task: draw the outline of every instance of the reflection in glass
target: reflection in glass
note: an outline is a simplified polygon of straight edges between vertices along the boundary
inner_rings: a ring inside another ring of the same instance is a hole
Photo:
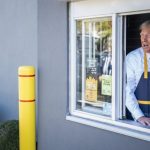
[[[77,105],[77,109],[84,111],[102,115],[111,116],[111,106],[112,84],[112,24],[111,17],[104,17],[106,18],[93,19],[77,20],[76,23],[76,91]]]

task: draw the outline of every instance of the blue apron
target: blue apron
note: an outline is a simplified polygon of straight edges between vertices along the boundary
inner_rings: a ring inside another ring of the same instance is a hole
[[[144,114],[145,117],[150,117],[150,72],[148,72],[148,66],[146,52],[144,52],[144,72],[141,77],[136,89],[134,93],[138,101],[140,109],[141,109]]]
[[[140,108],[144,114],[145,117],[150,117],[150,72],[148,72],[148,66],[146,54],[144,51],[144,72],[141,77],[134,93],[136,97]],[[126,111],[127,109],[126,113],[127,119],[133,119],[131,114],[128,110],[127,108]]]
[[[142,75],[136,89],[134,93],[138,101],[139,105],[140,108],[146,117],[150,117],[150,72],[148,72],[148,78],[144,78],[144,72]]]

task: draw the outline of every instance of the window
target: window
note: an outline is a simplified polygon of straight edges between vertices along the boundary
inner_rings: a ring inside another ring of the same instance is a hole
[[[124,50],[125,50],[124,54],[125,56],[130,52],[133,50],[137,49],[137,48],[141,47],[140,34],[139,28],[142,23],[147,20],[149,20],[150,16],[150,13],[145,13],[143,14],[139,14],[125,15],[123,16],[124,22],[124,26],[126,30],[124,34],[124,37],[122,38],[126,39],[123,41],[125,41],[124,46],[125,46]],[[125,112],[125,117],[128,119],[133,119],[130,112],[129,112],[127,108]]]
[[[111,98],[112,92],[112,21],[111,17],[101,17],[103,18],[90,19],[76,20],[76,109],[79,110],[92,113],[94,114],[98,114],[106,116],[111,117],[112,97]]]
[[[124,68],[124,61],[127,53],[132,49],[136,48],[135,45],[140,47],[140,43],[135,29],[139,24],[139,19],[143,20],[143,18],[149,18],[149,14],[144,12],[137,11],[136,14],[132,13],[106,13],[106,15],[94,15],[87,12],[88,16],[80,16],[78,12],[76,16],[74,11],[71,11],[70,24],[70,80],[70,85],[69,114],[66,119],[108,130],[138,138],[150,141],[150,128],[143,126],[136,122],[128,119],[128,113],[125,106],[125,88],[126,80]],[[135,20],[134,25],[132,20]],[[78,10],[80,13],[82,12]]]

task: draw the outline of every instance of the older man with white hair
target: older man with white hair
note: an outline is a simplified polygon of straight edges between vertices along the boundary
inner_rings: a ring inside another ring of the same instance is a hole
[[[140,31],[141,47],[129,53],[126,58],[126,68],[127,76],[126,95],[126,105],[128,109],[131,113],[134,119],[144,125],[150,126],[150,20],[143,22],[142,25],[140,27]]]

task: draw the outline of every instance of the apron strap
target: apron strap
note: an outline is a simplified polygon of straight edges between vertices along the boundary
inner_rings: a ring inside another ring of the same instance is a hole
[[[139,104],[150,105],[150,101],[140,100],[138,100],[138,102]]]
[[[148,77],[148,69],[147,58],[145,50],[144,53],[144,78],[147,79]]]

